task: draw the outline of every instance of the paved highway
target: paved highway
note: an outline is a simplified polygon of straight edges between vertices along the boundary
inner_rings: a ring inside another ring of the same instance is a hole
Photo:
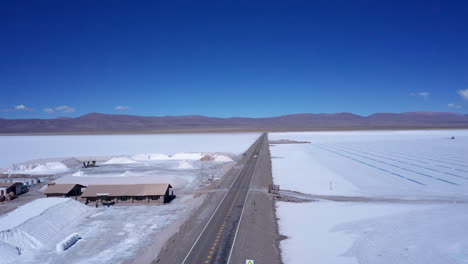
[[[251,152],[246,163],[233,182],[229,190],[223,198],[220,203],[182,262],[184,264],[201,263],[205,264],[216,263],[228,263],[230,257],[234,242],[238,233],[239,226],[244,210],[246,200],[257,166],[261,149],[268,146],[265,133],[255,143],[254,151]]]

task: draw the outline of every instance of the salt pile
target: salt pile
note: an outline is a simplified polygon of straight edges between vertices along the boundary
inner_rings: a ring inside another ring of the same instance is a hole
[[[156,153],[157,154],[141,154],[133,155],[132,158],[133,160],[140,161],[147,161],[164,160],[168,160],[171,158],[168,156],[169,155]]]
[[[103,163],[106,164],[129,164],[136,163],[136,161],[127,157],[115,157]]]
[[[179,164],[177,168],[180,169],[191,169],[195,168],[188,162],[186,161],[182,161],[180,162],[179,163]]]
[[[178,160],[199,160],[205,156],[201,153],[177,153],[173,155],[172,154],[171,159]]]
[[[125,171],[125,172],[119,175],[119,176],[126,177],[131,177],[136,176],[138,175],[130,171]]]
[[[30,174],[50,174],[63,173],[69,171],[69,168],[62,163],[60,162],[48,162],[44,164],[36,164],[20,165],[14,166],[14,168],[10,171],[15,173]]]
[[[82,171],[80,170],[72,174],[72,176],[79,176],[77,177],[81,176],[85,176],[85,173]]]
[[[231,162],[233,161],[230,157],[223,155],[216,155],[214,160],[217,162]]]
[[[67,226],[81,217],[88,211],[93,209],[81,203],[69,198],[42,198],[33,201],[20,207],[0,218],[0,241],[13,247],[19,248],[22,250],[30,250],[40,248],[56,239],[59,232]]]

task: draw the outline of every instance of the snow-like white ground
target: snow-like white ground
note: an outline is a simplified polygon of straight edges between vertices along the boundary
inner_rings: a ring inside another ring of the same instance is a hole
[[[49,199],[38,199],[24,205],[17,210],[15,210],[0,218],[0,232],[4,232],[6,231],[11,232],[10,230],[21,225],[35,217],[45,214],[43,213],[55,205],[61,204],[70,200],[71,199],[55,198],[51,198]]]
[[[289,264],[316,262],[333,264],[356,263],[374,264],[407,263],[417,264],[434,263],[468,263],[468,232],[464,227],[468,219],[467,204],[451,204],[446,202],[451,199],[468,200],[468,131],[458,130],[441,131],[395,131],[339,132],[275,133],[269,135],[270,140],[286,139],[311,142],[311,144],[277,145],[271,146],[274,182],[282,188],[311,194],[406,198],[416,200],[411,203],[343,203],[322,201],[310,203],[287,203],[281,202],[277,203],[280,232],[290,238],[281,242],[284,263]],[[440,200],[442,202],[424,203],[416,202],[422,199]]]
[[[92,184],[107,184],[150,183],[170,183],[178,194],[182,190],[192,190],[200,187],[208,182],[211,178],[221,178],[228,169],[234,164],[231,159],[223,155],[217,155],[220,157],[231,160],[230,162],[212,161],[203,161],[191,159],[184,160],[174,159],[160,159],[162,160],[150,159],[144,160],[142,157],[136,160],[130,157],[117,157],[101,164],[95,168],[77,168],[76,171],[68,173],[55,181],[58,183],[78,183],[86,186]],[[198,159],[200,159],[200,153],[198,153]],[[189,154],[184,156],[190,158]]]
[[[49,162],[45,161],[47,162],[24,165],[26,164],[17,165],[15,166],[13,171],[18,173],[27,174],[53,174],[64,173],[69,171],[69,169],[66,165],[61,162],[53,161]]]
[[[177,190],[188,188],[197,188],[210,179],[220,178],[229,167],[224,163],[231,163],[235,160],[235,156],[246,150],[258,137],[260,133],[239,133],[235,134],[199,134],[117,135],[41,136],[0,136],[0,172],[3,165],[10,167],[3,172],[18,174],[60,174],[64,176],[57,180],[58,183],[101,184],[153,183],[169,183]],[[82,161],[97,160],[98,168],[90,168],[82,169]],[[211,158],[207,160],[199,160],[207,155]]]
[[[92,263],[100,264],[113,263],[124,263],[132,260],[139,250],[149,243],[170,224],[187,211],[186,206],[174,200],[171,204],[163,206],[150,206],[138,205],[106,207],[97,208],[95,213],[81,220],[80,229],[73,230],[83,238],[65,252],[57,254],[55,247],[45,250],[36,256],[38,263],[44,263],[57,264],[66,263],[70,260],[74,260],[73,263],[81,264]]]
[[[103,207],[95,208],[67,198],[42,198],[29,203],[0,218],[0,263],[4,264],[15,263],[48,263],[53,264],[72,263],[121,263],[131,260],[143,246],[165,229],[170,224],[187,211],[187,205],[182,201],[174,200],[171,204],[162,206],[153,205],[149,206],[140,205],[126,206]],[[78,242],[63,252],[57,252],[56,245],[60,243],[66,238],[76,233],[82,238]]]
[[[6,168],[13,173],[38,174],[59,174],[56,183],[104,184],[153,183],[171,183],[178,198],[166,205],[144,205],[120,206],[94,208],[70,199],[50,198],[36,200],[19,208],[0,218],[0,263],[74,263],[125,263],[134,258],[140,251],[158,239],[163,243],[168,231],[172,232],[174,221],[187,215],[194,207],[194,202],[199,200],[192,195],[195,190],[220,177],[235,164],[239,154],[245,151],[258,137],[259,133],[244,134],[188,134],[166,135],[113,135],[91,136],[0,136],[0,168]],[[57,245],[76,234],[81,238],[71,247],[63,252],[57,252]],[[82,161],[96,160],[98,167],[82,168]],[[164,234],[159,238],[157,234]]]
[[[273,160],[274,181],[284,189],[316,194],[345,195],[387,196],[404,197],[463,196],[468,193],[468,130],[448,130],[446,131],[413,131],[337,132],[281,133],[272,133],[268,136],[271,140],[284,139],[310,141],[310,144],[294,144],[276,145],[271,148]],[[455,136],[455,140],[449,140],[451,136]]]
[[[71,228],[76,220],[86,215],[92,208],[68,198],[43,198],[35,200],[16,209],[0,218],[0,242],[3,246],[0,249],[0,255],[4,254],[10,256],[9,259],[3,259],[3,261],[27,260],[29,256],[41,251],[43,248],[54,247],[66,230]]]
[[[279,202],[277,206],[277,212],[280,218],[279,225],[280,232],[290,237],[281,243],[284,264],[294,264],[313,263],[342,264],[427,264],[468,263],[468,233],[465,228],[468,220],[468,204],[445,205],[395,204],[340,203],[332,202],[292,203]]]
[[[0,136],[0,169],[8,168],[15,164],[38,159],[70,157],[92,157],[101,156],[134,155],[146,153],[162,153],[166,155],[171,155],[182,152],[225,152],[239,154],[247,149],[258,137],[260,133],[240,133],[230,134],[227,133],[223,134],[165,134],[143,135],[67,135],[60,136],[56,135],[50,136]],[[180,159],[188,159],[189,157],[181,155]]]

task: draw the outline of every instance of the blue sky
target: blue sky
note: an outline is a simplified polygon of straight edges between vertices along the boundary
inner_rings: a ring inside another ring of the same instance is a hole
[[[235,116],[261,117],[303,112],[318,113],[349,112],[364,115],[380,112],[439,111],[468,112],[468,6],[465,1],[409,1],[405,0],[379,1],[221,1],[20,1],[3,1],[0,5],[0,85],[1,91],[0,118],[52,118],[60,116],[78,116],[92,112],[147,115],[203,115],[224,117]]]

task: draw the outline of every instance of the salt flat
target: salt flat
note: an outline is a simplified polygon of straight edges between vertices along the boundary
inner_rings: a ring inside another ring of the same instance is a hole
[[[74,263],[125,263],[131,260],[150,244],[155,243],[163,244],[173,231],[176,220],[182,220],[199,205],[195,203],[202,198],[193,196],[195,192],[210,183],[214,179],[221,178],[228,169],[235,165],[235,160],[259,137],[258,132],[248,134],[188,134],[166,135],[117,135],[81,136],[0,136],[0,157],[2,157],[0,168],[6,168],[11,173],[46,174],[57,174],[56,183],[105,184],[170,183],[173,187],[177,198],[169,204],[161,205],[124,205],[95,208],[70,199],[54,198],[37,199],[20,207],[6,215],[0,216],[3,223],[0,227],[0,254],[7,263],[64,263],[72,259]],[[69,249],[63,252],[57,252],[56,245],[75,232],[82,238]],[[82,168],[82,160],[96,159],[98,167]],[[11,221],[13,217],[19,221]]]
[[[403,263],[419,264],[434,263],[438,264],[455,263],[467,263],[468,259],[467,249],[468,243],[468,235],[465,227],[468,220],[468,204],[445,205],[411,204],[400,204],[380,203],[376,204],[323,202],[303,203],[299,204],[280,202],[276,208],[280,218],[279,227],[281,233],[290,237],[281,242],[283,261],[287,264],[297,264],[308,263],[312,260],[317,263],[342,264],[386,264]]]
[[[40,136],[0,136],[0,168],[7,168],[15,164],[32,160],[41,159],[69,157],[88,157],[101,156],[132,155],[148,153],[160,153],[171,155],[180,152],[227,152],[239,154],[250,146],[258,137],[259,133],[237,133],[227,134],[165,134],[143,135],[62,135]]]
[[[463,226],[468,220],[467,203],[455,204],[450,200],[468,200],[468,131],[458,130],[439,131],[374,131],[350,132],[271,133],[270,140],[286,139],[312,142],[308,144],[275,145],[271,147],[274,183],[280,184],[281,188],[310,194],[383,198],[397,198],[394,203],[368,203],[319,201],[310,203],[277,203],[280,233],[289,237],[280,243],[285,264],[307,263],[311,260],[328,264],[357,263],[382,264],[393,263],[441,263],[467,263],[466,246],[468,242],[468,235]],[[397,199],[411,200],[401,204]],[[420,202],[423,200],[432,200],[432,202]]]
[[[232,160],[225,162],[218,161],[182,160],[135,160],[128,157],[111,158],[110,162],[105,162],[98,167],[94,168],[80,168],[68,173],[56,180],[57,183],[76,183],[85,185],[96,184],[160,183],[170,183],[178,194],[183,190],[194,190],[205,184],[209,183],[211,178],[221,178],[228,169],[235,164]],[[122,163],[115,163],[117,159]],[[200,159],[200,153],[198,153],[198,159]],[[226,159],[230,159],[226,156],[222,156]]]
[[[270,133],[270,139],[286,139],[310,141],[310,144],[276,145],[272,147],[274,181],[284,189],[316,194],[339,195],[354,195],[402,197],[465,196],[468,192],[468,131],[458,130],[446,131],[400,131],[378,132],[327,132],[291,133]],[[455,136],[455,140],[451,140],[451,136]]]
[[[162,206],[147,206],[143,205],[104,207],[94,208],[68,198],[42,198],[25,205],[6,215],[0,217],[0,255],[4,258],[0,258],[0,263],[68,263],[71,259],[75,263],[122,263],[132,260],[141,248],[150,243],[173,222],[187,212],[187,204],[176,200],[170,204]],[[76,233],[82,238],[69,249],[63,252],[56,252],[56,244],[72,233]],[[21,223],[16,222],[18,215],[27,220]],[[40,209],[31,211],[31,207]],[[41,210],[40,215],[35,211]]]

